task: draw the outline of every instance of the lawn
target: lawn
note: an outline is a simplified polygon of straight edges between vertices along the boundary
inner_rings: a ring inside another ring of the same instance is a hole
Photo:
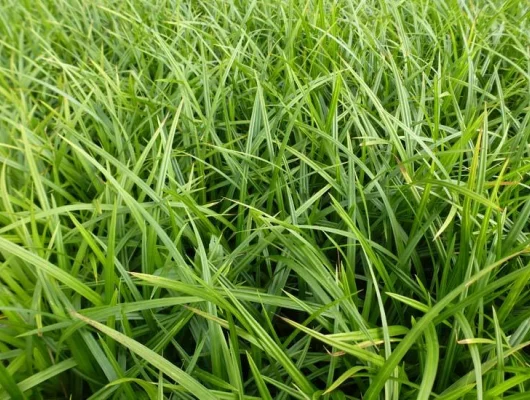
[[[389,400],[530,399],[530,2],[519,0],[0,0],[0,400],[41,399],[212,399]]]

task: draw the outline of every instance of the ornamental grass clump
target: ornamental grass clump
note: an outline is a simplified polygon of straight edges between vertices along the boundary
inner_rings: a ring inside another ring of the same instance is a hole
[[[431,1],[349,0],[31,0],[3,0],[0,11],[0,399],[274,399],[371,400],[530,399],[530,3],[518,0]]]

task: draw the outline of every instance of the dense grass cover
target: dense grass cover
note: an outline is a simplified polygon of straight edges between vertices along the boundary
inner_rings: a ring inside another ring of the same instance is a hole
[[[0,355],[0,399],[389,399],[530,399],[530,112],[530,4],[521,0],[406,0],[3,0],[0,4]]]

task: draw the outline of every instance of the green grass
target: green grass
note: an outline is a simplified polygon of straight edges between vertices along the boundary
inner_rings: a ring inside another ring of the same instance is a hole
[[[2,0],[0,10],[0,399],[368,399],[528,399],[530,390],[530,4],[521,0],[383,0]]]

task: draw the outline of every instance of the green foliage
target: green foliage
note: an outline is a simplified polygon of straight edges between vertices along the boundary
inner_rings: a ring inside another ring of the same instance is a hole
[[[0,7],[0,399],[324,399],[521,399],[530,397],[530,79],[530,5],[520,0],[431,1],[351,0],[3,0]]]

